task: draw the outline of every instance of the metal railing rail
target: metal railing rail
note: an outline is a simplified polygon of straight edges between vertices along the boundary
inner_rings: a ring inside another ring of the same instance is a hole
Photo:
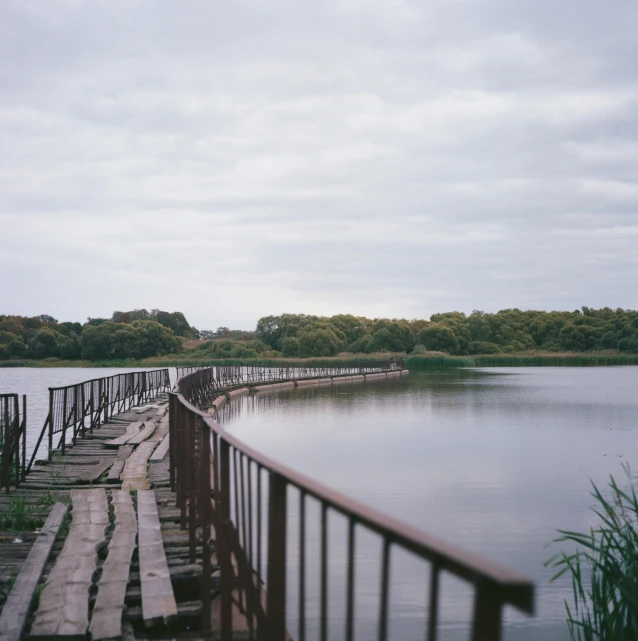
[[[67,444],[67,431],[71,431],[70,442],[74,444],[87,433],[92,433],[100,424],[108,422],[109,416],[126,410],[132,406],[137,405],[153,400],[160,394],[170,391],[170,379],[168,369],[147,371],[129,372],[98,378],[59,388],[49,388],[49,411],[36,445],[32,453],[27,469],[31,469],[45,434],[48,434],[48,457],[50,461],[54,447],[54,435],[61,434],[57,446],[64,454]]]
[[[178,380],[194,372],[204,370],[211,370],[211,375],[223,389],[227,381],[237,378],[241,379],[240,384],[264,383],[291,380],[291,374],[298,378],[307,378],[351,374],[360,374],[389,371],[403,369],[404,365],[403,360],[393,361],[363,361],[348,367],[337,366],[333,367],[318,367],[301,365],[296,367],[281,367],[256,365],[232,366],[188,366],[176,367]]]
[[[4,488],[6,492],[10,492],[11,486],[18,486],[24,479],[26,471],[26,423],[27,411],[26,396],[22,395],[22,404],[18,394],[0,394],[0,489]]]
[[[245,444],[226,431],[198,406],[218,381],[215,371],[198,370],[179,379],[175,391],[169,395],[171,487],[175,490],[183,528],[189,530],[190,562],[194,563],[198,554],[198,529],[202,537],[202,629],[210,632],[213,591],[211,572],[211,556],[214,550],[221,572],[218,623],[222,641],[230,641],[233,633],[233,609],[243,613],[248,623],[250,639],[281,641],[287,638],[286,613],[291,604],[287,600],[287,538],[295,533],[287,532],[288,518],[291,513],[290,488],[298,492],[298,591],[294,600],[298,611],[298,630],[293,630],[298,641],[306,639],[309,606],[306,586],[308,570],[308,503],[311,498],[320,505],[320,589],[317,602],[311,603],[319,612],[319,639],[326,641],[329,629],[328,536],[328,518],[336,513],[346,518],[347,526],[347,558],[345,640],[352,641],[354,635],[356,594],[359,588],[355,579],[358,534],[363,531],[377,535],[381,540],[377,637],[381,641],[387,640],[390,615],[390,566],[393,555],[400,550],[430,564],[428,614],[424,624],[424,637],[429,641],[437,638],[441,575],[446,572],[474,585],[474,605],[471,623],[472,641],[495,641],[501,638],[503,605],[510,604],[527,613],[533,613],[534,597],[532,583],[502,568],[349,498],[302,474],[280,464]]]
[[[403,368],[403,360],[378,362],[363,362],[354,366],[346,367],[318,367],[302,366],[298,367],[248,366],[178,367],[177,372],[178,381],[195,372],[203,372],[198,378],[197,383],[189,392],[197,402],[194,404],[200,405],[216,391],[228,390],[239,387],[296,380],[371,373],[379,373],[399,370]]]

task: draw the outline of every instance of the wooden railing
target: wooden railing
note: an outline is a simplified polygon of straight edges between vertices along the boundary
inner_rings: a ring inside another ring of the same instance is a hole
[[[495,641],[501,638],[503,606],[509,604],[527,613],[533,613],[534,593],[532,582],[345,496],[316,481],[273,460],[245,444],[218,425],[204,409],[206,398],[219,392],[217,372],[212,368],[193,372],[179,379],[170,399],[170,459],[171,481],[181,512],[182,527],[189,530],[191,563],[198,557],[198,530],[202,537],[202,629],[210,632],[213,597],[212,556],[214,552],[220,569],[218,624],[222,641],[230,641],[237,623],[232,611],[243,613],[250,638],[282,641],[287,638],[286,613],[294,606],[297,610],[297,628],[290,631],[297,641],[307,638],[309,607],[318,612],[319,639],[326,641],[330,630],[328,560],[339,549],[329,547],[328,520],[336,514],[345,517],[347,533],[345,609],[344,631],[346,641],[354,639],[356,597],[362,587],[355,578],[358,546],[362,533],[374,533],[381,542],[379,564],[379,600],[376,612],[376,637],[381,641],[388,639],[391,583],[390,568],[393,556],[400,551],[430,564],[427,616],[423,620],[423,637],[432,641],[438,636],[442,575],[451,574],[474,586],[474,607],[471,619],[472,641]],[[306,589],[310,555],[308,551],[310,501],[319,505],[320,554],[319,595],[313,600]],[[297,590],[292,604],[287,587],[289,544],[294,534],[297,541],[296,559]],[[287,532],[292,507],[297,508],[298,532]],[[299,498],[295,507],[290,503],[291,490]],[[320,376],[331,375],[322,369]]]
[[[26,396],[22,396],[22,404],[18,394],[0,394],[0,489],[4,488],[7,493],[12,486],[18,486],[24,479],[26,471],[26,417],[27,413]]]
[[[73,444],[87,433],[92,433],[95,428],[108,421],[109,416],[126,410],[132,406],[142,404],[154,399],[160,394],[170,390],[170,380],[168,368],[149,371],[128,372],[107,377],[98,378],[72,385],[56,388],[49,388],[49,411],[36,445],[32,453],[28,467],[30,469],[36,457],[44,435],[48,434],[48,457],[50,458],[55,447],[59,447],[64,454],[68,439]],[[56,446],[53,439],[59,434],[59,441]]]

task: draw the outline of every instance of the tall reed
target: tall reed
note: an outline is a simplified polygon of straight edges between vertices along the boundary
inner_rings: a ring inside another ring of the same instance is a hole
[[[635,641],[638,637],[638,501],[631,479],[629,466],[623,466],[630,481],[630,488],[622,491],[612,475],[610,482],[611,499],[606,499],[594,483],[592,495],[598,504],[593,509],[598,518],[598,525],[586,533],[558,530],[561,535],[555,542],[575,543],[578,547],[574,553],[560,552],[545,563],[559,570],[551,580],[555,581],[566,574],[572,577],[573,607],[565,600],[569,632],[574,641]]]

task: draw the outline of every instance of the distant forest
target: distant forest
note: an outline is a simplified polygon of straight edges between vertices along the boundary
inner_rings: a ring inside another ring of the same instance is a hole
[[[200,359],[229,358],[325,357],[339,354],[410,353],[416,354],[435,351],[456,355],[510,354],[533,351],[554,352],[589,352],[608,351],[638,354],[638,311],[606,308],[596,310],[584,307],[572,312],[523,311],[516,309],[503,310],[493,314],[476,311],[469,315],[459,312],[435,314],[426,320],[371,319],[349,315],[326,317],[296,314],[263,317],[258,322],[255,331],[232,330],[226,327],[200,331],[189,324],[183,313],[141,309],[127,312],[114,312],[110,319],[90,318],[86,323],[60,322],[48,315],[34,317],[0,316],[0,360],[51,359],[100,361],[145,358],[174,354]]]

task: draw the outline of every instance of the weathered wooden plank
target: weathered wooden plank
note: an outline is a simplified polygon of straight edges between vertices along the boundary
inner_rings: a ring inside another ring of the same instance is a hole
[[[122,489],[127,489],[142,490],[150,488],[150,482],[147,477],[147,463],[149,458],[156,446],[156,442],[146,441],[141,443],[126,461],[121,475],[122,483]]]
[[[152,422],[147,422],[142,430],[138,432],[138,434],[129,439],[128,443],[134,445],[139,444],[148,439],[154,432],[156,427],[156,423]]]
[[[177,618],[177,607],[170,578],[157,509],[155,494],[153,490],[142,490],[137,493],[138,516],[139,522],[139,543],[138,550],[142,599],[142,609],[144,622],[148,627],[162,621],[167,623]]]
[[[166,455],[168,451],[170,443],[169,440],[171,436],[167,434],[163,439],[160,444],[157,448],[149,458],[151,462],[161,461]]]
[[[134,409],[135,413],[139,414],[146,413],[153,409],[158,410],[159,408],[160,407],[156,404],[151,404],[137,408]]]
[[[144,424],[141,422],[132,422],[128,427],[125,434],[115,439],[109,441],[105,441],[104,444],[107,447],[115,448],[125,444],[131,439],[135,437],[139,433],[141,429]]]
[[[79,474],[75,475],[77,482],[84,483],[94,482],[111,467],[116,459],[111,456],[111,457],[100,459],[98,463],[86,469]]]
[[[31,631],[31,638],[65,637],[65,639],[84,639],[88,628],[89,591],[97,564],[97,550],[105,541],[105,531],[109,523],[107,498],[104,489],[72,489],[71,496],[73,506],[71,527],[63,548],[49,576],[40,598],[40,602]]]
[[[107,483],[118,483],[126,461],[134,449],[131,445],[126,445],[124,446],[120,446],[117,458],[111,469],[107,478]]]
[[[0,641],[17,641],[22,636],[28,613],[36,588],[41,578],[46,563],[68,508],[64,503],[56,503],[51,510],[26,559],[17,577],[12,590],[4,606],[0,619]]]
[[[113,490],[113,502],[115,514],[115,527],[108,551],[108,555],[102,569],[102,573],[98,586],[98,592],[91,620],[90,630],[93,641],[120,638],[122,634],[122,617],[133,552],[136,544],[137,522],[131,497],[129,491]]]
[[[115,484],[120,482],[120,477],[124,467],[125,461],[117,459],[111,468],[111,469],[107,478],[107,483],[111,483]]]

